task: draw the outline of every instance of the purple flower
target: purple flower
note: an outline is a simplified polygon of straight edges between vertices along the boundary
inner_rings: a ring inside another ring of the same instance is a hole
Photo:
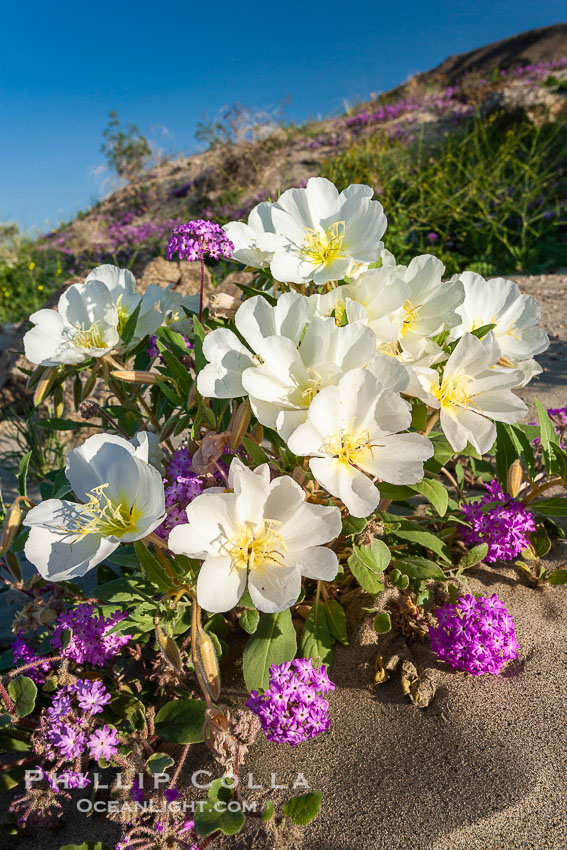
[[[319,693],[327,693],[335,688],[328,676],[325,665],[315,669],[311,659],[300,658],[293,661],[271,666],[269,686],[262,696],[256,691],[252,691],[246,704],[259,718],[264,732],[268,740],[280,743],[288,743],[293,746],[318,735],[329,728],[328,703]]]
[[[29,664],[35,662],[38,658],[34,650],[29,643],[26,642],[23,637],[24,632],[20,632],[12,645],[13,656],[15,664]],[[45,680],[43,673],[48,673],[51,668],[51,663],[47,660],[38,666],[25,671],[25,675],[30,678],[37,684],[42,684]]]
[[[191,262],[198,260],[202,261],[207,254],[214,259],[229,259],[234,251],[234,245],[227,237],[224,231],[219,225],[212,222],[200,219],[186,222],[174,228],[166,252],[167,259],[171,260],[174,254],[178,254],[180,259],[185,259]]]
[[[488,673],[498,675],[506,661],[517,657],[518,644],[516,640],[513,620],[496,594],[490,597],[475,597],[469,594],[459,599],[455,605],[447,604],[438,609],[436,613],[438,626],[429,630],[432,650],[452,668],[468,672],[473,675]]]
[[[168,803],[172,803],[181,798],[181,793],[174,787],[164,790],[164,797]]]
[[[100,681],[78,680],[75,686],[75,691],[79,707],[84,711],[89,713],[91,716],[102,712],[104,707],[111,699],[111,695]]]
[[[433,244],[439,239],[438,234],[434,232],[431,232],[426,235],[427,240],[432,244]]]
[[[88,740],[88,747],[92,758],[98,761],[102,757],[109,761],[118,751],[117,746],[119,742],[118,734],[115,729],[106,725],[101,729],[97,730],[91,734]]]
[[[509,495],[504,493],[499,483],[494,480],[486,485],[487,492],[479,501],[463,506],[462,512],[470,527],[460,526],[460,533],[463,540],[468,546],[475,546],[487,542],[489,547],[485,560],[490,563],[500,560],[514,560],[529,544],[529,533],[535,531],[535,521],[532,515],[524,506]]]
[[[74,608],[59,615],[58,622],[51,638],[51,643],[54,648],[60,650],[63,656],[81,664],[88,663],[97,666],[104,666],[118,654],[123,646],[129,642],[131,635],[122,635],[109,633],[117,623],[128,617],[127,613],[117,612],[107,618],[95,616],[93,605],[83,603]],[[63,650],[63,635],[68,629],[71,633],[71,639]]]
[[[205,484],[202,478],[193,471],[187,447],[181,447],[174,452],[167,467],[164,479],[165,503],[167,514],[166,518],[160,526],[154,531],[162,540],[167,541],[171,530],[178,525],[184,524],[188,522],[186,510],[188,504],[205,489]],[[218,478],[212,478],[210,484],[218,484],[224,486],[225,482],[219,474]]]
[[[63,756],[69,759],[75,758],[84,752],[86,741],[86,736],[84,732],[74,725],[62,723],[56,734],[57,748]]]

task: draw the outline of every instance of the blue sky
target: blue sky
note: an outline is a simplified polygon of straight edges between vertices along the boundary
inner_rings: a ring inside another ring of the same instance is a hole
[[[24,229],[46,228],[86,207],[100,192],[100,178],[93,173],[105,163],[99,147],[110,109],[155,137],[166,150],[194,150],[194,130],[204,111],[211,117],[223,106],[239,101],[251,107],[272,108],[289,95],[286,118],[297,121],[340,112],[345,99],[351,101],[391,88],[412,74],[433,67],[450,54],[466,51],[512,34],[565,20],[565,0],[541,0],[537,5],[525,0],[440,0],[395,3],[335,0],[271,2],[158,2],[151,0],[99,0],[95,3],[31,0],[3,5],[0,62],[0,220],[17,220]],[[160,140],[160,128],[168,128]]]

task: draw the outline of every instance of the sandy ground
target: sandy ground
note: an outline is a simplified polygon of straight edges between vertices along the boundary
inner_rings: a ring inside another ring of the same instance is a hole
[[[529,589],[512,569],[483,566],[468,573],[473,592],[498,593],[514,617],[522,654],[503,676],[474,678],[445,670],[424,645],[411,645],[417,669],[436,668],[439,683],[435,699],[425,711],[415,708],[401,693],[398,674],[379,687],[373,686],[374,661],[382,641],[361,609],[371,601],[362,592],[352,595],[348,608],[350,646],[337,648],[332,673],[337,689],[331,697],[331,731],[308,744],[292,748],[259,740],[248,755],[244,773],[253,772],[255,784],[263,784],[264,791],[243,790],[242,797],[260,801],[270,796],[271,773],[278,784],[291,784],[300,772],[312,788],[323,790],[322,815],[304,832],[303,843],[278,843],[261,829],[248,829],[240,836],[212,844],[227,850],[269,850],[273,847],[302,847],[306,850],[557,850],[567,847],[567,813],[565,808],[567,753],[565,670],[566,654],[567,593],[564,588]],[[528,402],[537,396],[548,406],[566,405],[567,317],[567,275],[528,277],[520,281],[525,291],[540,297],[544,306],[544,325],[552,337],[550,350],[539,359],[545,371],[523,394]],[[6,848],[56,850],[65,845],[93,839],[113,845],[117,837],[113,826],[98,818],[86,820],[72,814],[56,835],[47,831],[23,839],[6,837]],[[232,680],[227,701],[240,705],[245,698],[238,667],[239,647],[235,646],[223,676]],[[564,566],[567,559],[567,542],[557,542],[547,560],[549,568]],[[294,792],[277,791],[273,799],[282,800]]]

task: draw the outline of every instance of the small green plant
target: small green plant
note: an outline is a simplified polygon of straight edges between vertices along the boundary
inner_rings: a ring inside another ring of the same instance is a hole
[[[109,123],[103,134],[105,140],[101,147],[101,151],[105,156],[110,167],[120,178],[130,181],[147,165],[152,152],[148,141],[135,124],[129,123],[122,128],[116,111],[112,110],[109,114]]]
[[[56,252],[45,247],[40,247],[31,237],[21,233],[16,223],[0,224],[0,322],[19,322],[27,314],[40,308],[45,302],[46,297],[61,285],[63,270],[60,257]]]

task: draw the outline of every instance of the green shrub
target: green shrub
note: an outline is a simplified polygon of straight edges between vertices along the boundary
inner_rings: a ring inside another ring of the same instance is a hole
[[[564,203],[567,193],[567,126],[561,122],[536,125],[524,118],[494,117],[483,119],[477,115],[457,130],[447,129],[443,135],[428,139],[432,134],[422,130],[418,138],[409,143],[387,140],[379,133],[361,139],[348,150],[324,164],[323,173],[341,189],[352,183],[367,183],[375,188],[388,214],[386,245],[400,262],[407,263],[415,252],[434,252],[444,261],[450,273],[467,266],[490,275],[521,270],[540,271],[567,263],[567,211]]]

